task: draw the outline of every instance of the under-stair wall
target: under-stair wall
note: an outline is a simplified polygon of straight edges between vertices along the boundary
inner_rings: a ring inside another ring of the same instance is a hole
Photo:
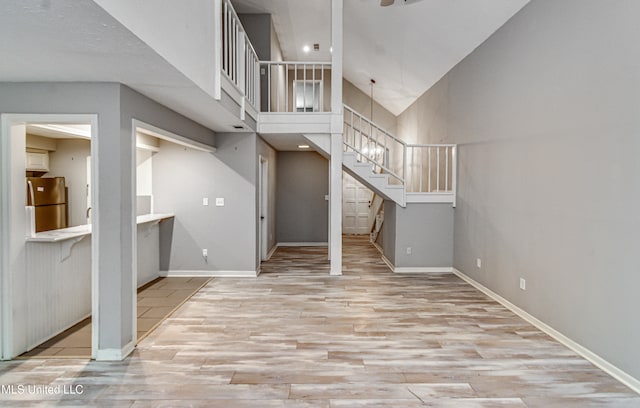
[[[384,260],[395,273],[403,273],[452,272],[453,256],[454,208],[448,203],[409,203],[404,208],[392,201],[385,199],[384,208],[384,222],[382,226],[382,245]]]

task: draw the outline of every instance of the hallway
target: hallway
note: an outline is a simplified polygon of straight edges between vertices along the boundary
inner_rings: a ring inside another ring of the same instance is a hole
[[[159,406],[234,407],[366,407],[377,406],[402,407],[434,406],[439,407],[639,407],[640,397],[612,378],[451,274],[404,276],[391,273],[365,238],[344,237],[344,276],[329,277],[325,248],[279,249],[257,279],[237,278],[214,279],[141,342],[131,358],[119,363],[100,363],[77,359],[11,361],[0,364],[0,384],[84,385],[82,395],[0,395],[3,406],[11,406],[6,400],[83,400],[82,406],[139,407]],[[31,401],[20,406],[34,406]]]

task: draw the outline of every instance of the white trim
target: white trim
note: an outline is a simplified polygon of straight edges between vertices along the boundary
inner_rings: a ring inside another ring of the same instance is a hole
[[[394,271],[395,267],[391,261],[386,258],[386,257],[381,251],[381,257],[383,261],[389,268],[392,272]]]
[[[135,132],[139,132],[145,134],[180,145],[205,152],[214,153],[216,148],[207,144],[193,140],[166,130],[147,123],[137,119],[132,119],[132,126],[134,133],[134,141],[135,139]]]
[[[10,199],[10,178],[11,158],[9,150],[9,140],[11,127],[15,125],[30,123],[63,124],[74,123],[87,123],[91,124],[92,186],[92,193],[96,199],[91,202],[96,204],[93,210],[94,215],[98,213],[97,203],[98,185],[97,181],[98,171],[97,159],[98,131],[98,114],[75,114],[71,113],[53,114],[39,114],[35,113],[13,114],[2,113],[0,117],[0,172],[2,179],[0,179],[0,198],[2,202],[0,206],[0,239],[2,243],[0,247],[0,284],[2,292],[2,299],[0,303],[0,325],[1,334],[0,343],[1,359],[13,359],[13,321],[12,317],[13,301],[11,282],[9,258],[11,232],[9,219]],[[99,316],[99,310],[97,306],[98,290],[97,238],[92,243],[92,264],[91,268],[92,284],[92,314],[98,322]],[[92,330],[92,358],[94,358],[97,345],[97,331]],[[99,225],[97,219],[93,223],[94,236],[98,235]],[[20,230],[19,235],[24,233]]]
[[[259,273],[259,269],[254,271],[253,270],[245,271],[221,270],[180,270],[160,271],[159,274],[160,277],[257,277]]]
[[[97,349],[95,360],[100,361],[121,361],[125,359],[135,348],[136,341],[132,341],[120,349]]]
[[[378,249],[381,253],[381,257],[383,261],[391,270],[393,272],[397,274],[410,274],[449,273],[453,273],[454,269],[453,267],[395,267],[391,261],[383,254],[381,249],[378,245],[374,244]]]
[[[280,242],[276,244],[276,247],[326,247],[328,246],[328,242]]]
[[[271,258],[278,248],[278,244],[274,245],[268,253],[267,256],[267,260],[271,259]]]
[[[395,267],[393,272],[399,274],[413,274],[446,273],[453,273],[453,267]]]
[[[536,318],[483,285],[458,270],[454,268],[453,273],[460,278],[502,305],[523,319],[539,329],[590,362],[610,375],[640,395],[640,380],[635,378],[612,364],[595,353],[566,336],[540,320]]]
[[[138,257],[138,239],[137,216],[137,204],[136,200],[137,194],[137,132],[136,119],[132,119],[131,126],[131,138],[130,142],[131,164],[131,182],[130,199],[132,207],[132,219],[130,220],[132,227],[132,240],[131,291],[131,303],[132,307],[131,314],[131,325],[132,341],[134,345],[137,344],[137,299]]]
[[[448,203],[455,204],[455,194],[451,192],[433,193],[420,193],[406,192],[406,203]]]

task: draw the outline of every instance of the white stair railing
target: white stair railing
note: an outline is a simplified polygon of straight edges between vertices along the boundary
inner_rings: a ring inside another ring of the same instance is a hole
[[[259,110],[260,92],[260,71],[259,60],[255,51],[230,1],[231,0],[222,0],[222,21],[221,28],[222,32],[221,63],[222,72],[236,88],[256,110]]]
[[[389,175],[389,184],[402,185],[407,199],[411,195],[413,202],[450,202],[456,205],[457,160],[457,144],[407,144],[349,107],[344,105],[344,152],[355,152],[357,161],[363,163],[372,163],[374,173],[384,173]]]
[[[256,52],[248,38],[245,35],[245,88],[244,93],[249,103],[259,112],[260,107],[260,63]]]
[[[452,193],[456,191],[456,171],[457,165],[456,145],[452,144],[434,144],[418,145],[412,144],[407,146],[407,178],[406,183],[407,193]]]
[[[273,112],[304,113],[330,112],[330,78],[331,62],[277,61],[260,61],[261,70],[266,77],[268,94],[266,105],[262,107],[264,112],[275,113]]]
[[[355,152],[359,162],[372,164],[374,173],[385,173],[391,175],[389,183],[404,185],[406,177],[406,143],[399,139],[346,105],[344,105],[344,151],[349,152]]]

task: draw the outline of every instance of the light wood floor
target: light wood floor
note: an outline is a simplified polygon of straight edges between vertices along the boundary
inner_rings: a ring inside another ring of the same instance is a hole
[[[187,300],[205,284],[211,279],[204,277],[167,277],[157,279],[138,289],[137,298],[137,330],[138,342],[143,339],[180,305]],[[71,357],[84,358],[91,358],[92,326],[90,317],[22,355],[18,358],[67,358]]]
[[[472,407],[640,407],[640,397],[598,369],[451,274],[423,276],[400,276],[390,273],[375,250],[362,239],[345,237],[344,276],[329,278],[326,248],[281,249],[264,265],[259,279],[235,278],[214,279],[141,342],[131,358],[117,363],[89,362],[85,360],[25,360],[0,364],[0,384],[21,384],[84,385],[83,395],[0,395],[0,406],[48,406],[55,402],[75,406],[136,407]]]

